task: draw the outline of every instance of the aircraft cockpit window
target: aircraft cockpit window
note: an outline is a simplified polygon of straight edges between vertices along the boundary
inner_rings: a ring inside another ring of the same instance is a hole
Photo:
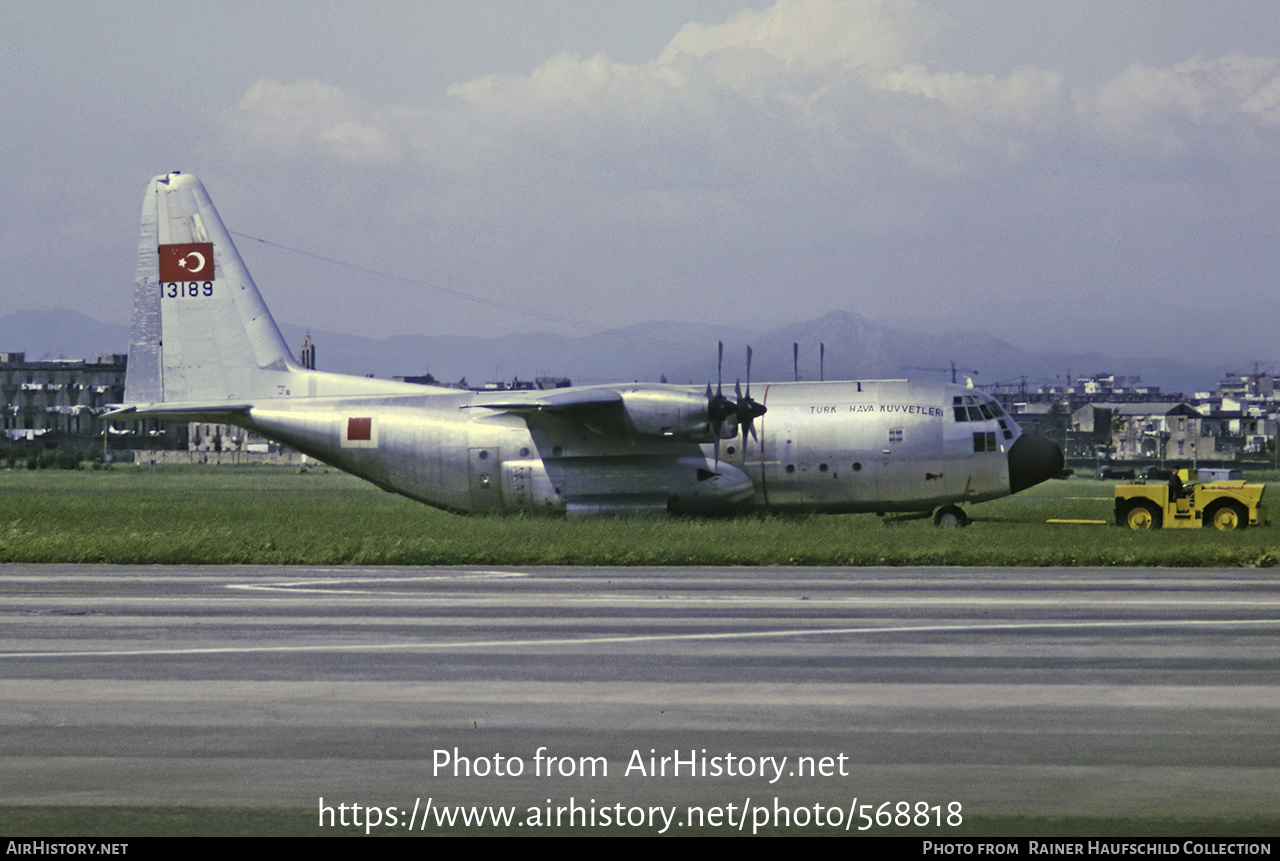
[[[1006,414],[997,402],[983,396],[969,395],[963,396],[953,396],[953,408],[955,420],[959,422],[968,421],[984,421],[996,419]]]
[[[963,396],[953,396],[953,408],[955,420],[959,422],[968,421],[984,421],[996,419],[1005,414],[999,404],[995,401],[982,396],[967,395]]]

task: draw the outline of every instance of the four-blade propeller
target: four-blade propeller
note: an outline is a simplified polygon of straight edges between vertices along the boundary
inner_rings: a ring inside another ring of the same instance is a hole
[[[715,440],[715,459],[718,466],[720,439],[736,435],[738,426],[742,428],[742,444],[745,449],[748,432],[753,439],[758,439],[754,426],[754,420],[767,412],[766,407],[750,397],[750,375],[752,359],[752,348],[747,346],[746,390],[744,395],[740,380],[735,382],[733,399],[724,394],[722,385],[723,341],[718,343],[717,385],[714,394],[709,382],[707,386],[708,418]]]

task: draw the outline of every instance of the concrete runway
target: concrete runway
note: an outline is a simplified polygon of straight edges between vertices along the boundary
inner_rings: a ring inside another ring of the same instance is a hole
[[[0,803],[281,807],[317,810],[319,801],[408,809],[419,801],[545,806],[592,799],[598,805],[783,803],[844,806],[903,801],[946,809],[954,801],[970,816],[1276,816],[1280,797],[1280,576],[1266,570],[968,569],[366,569],[7,566],[0,568]],[[695,773],[642,774],[636,751],[647,772],[652,756],[697,757]],[[454,748],[478,770],[523,770],[521,775],[454,776]],[[800,776],[798,757],[811,757],[815,774]]]

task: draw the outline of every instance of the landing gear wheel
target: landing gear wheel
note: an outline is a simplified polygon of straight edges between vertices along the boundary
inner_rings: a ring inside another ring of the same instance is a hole
[[[1218,508],[1211,514],[1211,522],[1218,531],[1230,531],[1247,528],[1249,521],[1247,511],[1235,503],[1225,503]]]
[[[948,505],[940,508],[934,513],[934,525],[939,528],[963,528],[969,524],[969,519],[962,509],[954,505]]]
[[[1125,523],[1130,529],[1136,531],[1142,531],[1161,527],[1161,519],[1160,514],[1154,507],[1144,504],[1137,504],[1126,514]]]

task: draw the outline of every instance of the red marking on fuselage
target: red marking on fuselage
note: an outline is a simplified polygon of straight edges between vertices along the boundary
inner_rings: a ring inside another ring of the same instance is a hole
[[[348,441],[371,441],[372,417],[349,417],[348,422],[347,437]]]

